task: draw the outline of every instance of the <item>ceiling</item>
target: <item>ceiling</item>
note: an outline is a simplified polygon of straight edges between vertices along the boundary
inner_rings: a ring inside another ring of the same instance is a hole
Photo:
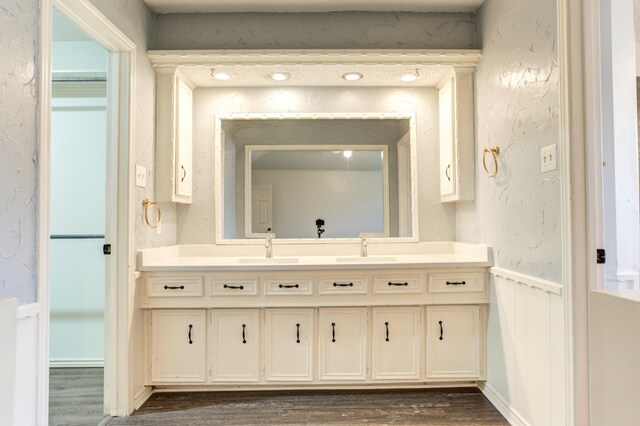
[[[232,0],[145,0],[148,6],[157,13],[166,14],[171,13],[260,12],[317,12],[350,11],[397,12],[472,12],[477,10],[485,0]]]
[[[229,65],[216,67],[206,66],[181,66],[179,70],[197,87],[259,87],[270,86],[274,87],[285,86],[334,86],[367,87],[372,86],[431,87],[436,86],[452,67],[441,65],[400,65],[392,64],[380,65],[364,64],[360,65],[344,64],[296,64],[274,65],[244,65]],[[358,81],[347,81],[343,79],[342,75],[349,72],[357,72],[363,74],[363,78]],[[277,72],[289,73],[290,77],[287,81],[274,81],[268,76]],[[419,77],[414,82],[406,83],[401,81],[400,77],[406,74],[414,73],[417,68]],[[212,68],[216,73],[221,72],[229,74],[232,78],[227,81],[219,81],[211,77]]]
[[[53,41],[92,41],[92,39],[76,26],[58,10],[54,8],[52,18],[53,27],[52,28],[52,37]]]

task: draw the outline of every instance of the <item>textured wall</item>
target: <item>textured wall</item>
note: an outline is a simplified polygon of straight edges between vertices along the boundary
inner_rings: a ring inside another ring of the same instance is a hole
[[[475,16],[468,14],[381,13],[341,12],[337,13],[274,13],[244,14],[236,13],[214,14],[178,14],[158,15],[154,49],[307,49],[311,48],[334,49],[368,49],[401,48],[407,49],[448,48],[468,49],[476,47]]]
[[[494,248],[495,262],[497,266],[556,281],[561,281],[560,175],[558,171],[540,174],[540,149],[545,146],[558,143],[559,130],[558,109],[558,73],[556,45],[556,3],[552,0],[488,0],[478,14],[478,34],[483,50],[483,56],[476,75],[476,165],[476,203],[461,203],[457,210],[457,235],[459,241],[486,243]],[[496,179],[487,178],[481,166],[482,148],[495,145],[500,147],[500,173]]]
[[[135,228],[135,241],[137,249],[175,244],[176,238],[176,207],[170,203],[162,203],[162,234],[158,236],[155,231],[144,224],[142,202],[144,198],[154,199],[155,141],[155,73],[146,55],[148,41],[152,39],[154,22],[154,16],[147,7],[142,0],[90,0],[113,23],[135,43],[137,48],[136,75],[135,112],[134,121],[136,134],[135,147],[135,162],[147,168],[147,188],[135,188],[136,217]]]
[[[194,93],[194,191],[191,205],[178,207],[178,244],[211,243],[215,241],[214,228],[214,195],[213,191],[214,175],[214,117],[216,113],[233,112],[384,112],[400,111],[417,112],[417,141],[420,235],[420,241],[455,241],[455,206],[440,203],[438,172],[439,167],[438,144],[438,109],[437,90],[430,88],[325,88],[262,88],[196,89]]]
[[[38,42],[38,0],[0,0],[0,96],[0,297],[17,297],[21,304],[36,301],[36,215],[37,139],[37,66],[35,58]]]

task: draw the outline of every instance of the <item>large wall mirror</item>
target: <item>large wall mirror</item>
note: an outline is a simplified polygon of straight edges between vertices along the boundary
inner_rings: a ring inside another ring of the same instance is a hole
[[[417,239],[417,193],[414,119],[412,115],[365,114],[325,115],[317,114],[239,115],[230,114],[216,117],[216,222],[218,241],[263,239],[270,234],[275,238],[315,241],[332,241],[358,238],[362,233],[372,237],[412,240]]]

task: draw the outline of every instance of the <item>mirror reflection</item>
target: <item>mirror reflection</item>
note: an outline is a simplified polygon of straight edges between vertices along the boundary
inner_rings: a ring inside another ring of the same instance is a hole
[[[270,233],[276,238],[358,238],[362,233],[374,237],[411,237],[411,197],[409,120],[369,119],[279,119],[275,120],[222,120],[223,198],[223,230],[225,239],[250,238],[264,238]]]

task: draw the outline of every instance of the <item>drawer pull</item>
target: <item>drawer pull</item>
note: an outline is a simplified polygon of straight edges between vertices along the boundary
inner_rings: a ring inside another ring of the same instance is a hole
[[[353,283],[338,283],[334,282],[333,285],[335,287],[353,287]]]
[[[165,285],[164,288],[165,290],[172,289],[172,290],[177,289],[184,290],[184,285],[178,286],[171,286]]]
[[[330,324],[332,325],[332,342],[336,342],[335,337],[335,323]]]
[[[296,343],[300,343],[300,324],[296,324]]]
[[[448,286],[449,285],[466,285],[466,281],[454,282],[446,281],[446,285]]]
[[[408,286],[408,282],[400,283],[388,282],[388,286]]]
[[[385,322],[386,330],[386,339],[384,339],[388,342],[390,341],[389,336],[389,322]]]
[[[242,290],[244,289],[244,285],[236,286],[224,284],[223,287],[227,289],[238,289]]]
[[[246,340],[245,334],[246,324],[242,324],[242,334],[243,344],[246,344],[247,341]]]
[[[441,321],[439,321],[440,331],[440,335],[439,340],[443,340],[443,324],[442,326],[443,322]]]
[[[192,337],[192,331],[193,325],[191,324],[189,324],[189,329],[188,334],[189,344],[193,344]]]
[[[290,285],[283,284],[279,284],[279,288],[299,288],[299,286],[298,284]]]

